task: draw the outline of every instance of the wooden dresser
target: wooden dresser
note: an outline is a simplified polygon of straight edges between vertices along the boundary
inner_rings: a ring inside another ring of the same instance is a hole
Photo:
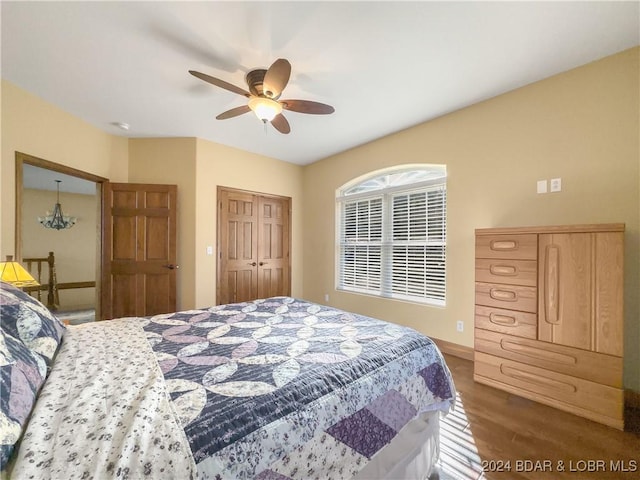
[[[624,428],[623,355],[623,292],[624,224],[603,224],[516,228],[476,229],[475,347],[474,380],[620,429]]]

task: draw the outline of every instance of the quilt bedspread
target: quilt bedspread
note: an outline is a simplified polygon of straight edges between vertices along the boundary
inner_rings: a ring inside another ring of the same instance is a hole
[[[141,321],[165,378],[166,386],[186,434],[201,478],[281,480],[293,478],[351,478],[383,447],[388,444],[408,421],[427,410],[449,410],[455,393],[450,374],[438,350],[429,339],[409,328],[287,297],[276,297],[267,299],[157,316]]]
[[[138,320],[122,319],[69,327],[48,379],[41,392],[24,435],[10,478],[21,479],[180,479],[188,480],[196,477],[196,469],[187,439],[165,388],[164,379]]]

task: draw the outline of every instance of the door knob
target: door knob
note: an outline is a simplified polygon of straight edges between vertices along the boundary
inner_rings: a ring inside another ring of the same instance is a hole
[[[267,265],[267,262],[261,262],[260,261],[259,266]]]
[[[163,265],[163,267],[171,270],[178,269],[179,269],[179,265],[167,264],[169,265]]]
[[[248,263],[248,265],[252,266],[256,266],[258,264],[255,262],[250,262],[252,263]]]

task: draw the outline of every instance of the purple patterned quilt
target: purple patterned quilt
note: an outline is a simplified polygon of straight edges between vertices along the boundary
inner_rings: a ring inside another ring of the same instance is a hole
[[[405,424],[422,412],[435,409],[447,411],[453,403],[455,392],[450,374],[438,350],[431,340],[413,330],[374,319],[287,297],[275,298],[156,316],[145,321],[144,329],[166,380],[166,386],[187,436],[201,478],[275,480],[325,478],[352,478],[379,451],[392,440]]]

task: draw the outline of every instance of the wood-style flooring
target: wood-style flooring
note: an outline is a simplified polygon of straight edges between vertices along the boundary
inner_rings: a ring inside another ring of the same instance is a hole
[[[565,412],[474,382],[472,362],[445,354],[458,391],[456,409],[441,421],[441,449],[437,472],[430,478],[439,480],[518,479],[608,479],[625,480],[640,479],[640,412],[627,410],[626,415],[627,431],[623,432]]]

